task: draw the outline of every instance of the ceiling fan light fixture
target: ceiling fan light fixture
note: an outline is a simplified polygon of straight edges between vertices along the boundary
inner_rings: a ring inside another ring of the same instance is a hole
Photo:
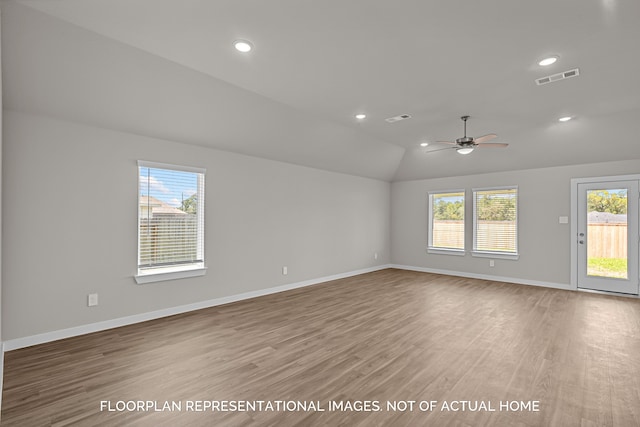
[[[547,66],[551,65],[556,62],[559,58],[559,56],[555,55],[548,57],[543,59],[538,62],[538,65],[543,66]]]
[[[423,142],[419,144],[421,145],[419,146],[424,147],[426,147],[430,144],[427,142]]]
[[[355,117],[356,119],[361,120],[365,119],[367,117],[366,114],[360,113],[358,114],[356,114]]]
[[[510,144],[504,143],[485,143],[488,141],[498,136],[492,133],[475,138],[467,135],[466,123],[470,116],[462,116],[461,119],[464,123],[464,136],[455,140],[455,142],[449,141],[435,141],[438,143],[449,145],[449,147],[440,149],[425,151],[428,153],[436,152],[441,150],[452,149],[456,149],[457,153],[464,155],[472,153],[476,147],[485,147],[489,148],[506,147]]]

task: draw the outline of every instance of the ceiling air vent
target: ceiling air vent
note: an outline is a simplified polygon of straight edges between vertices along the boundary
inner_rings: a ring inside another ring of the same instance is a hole
[[[407,114],[404,114],[393,117],[387,118],[384,120],[389,123],[393,123],[398,121],[405,120],[411,118],[411,115]]]
[[[560,73],[536,79],[536,85],[542,85],[553,82],[577,76],[579,75],[579,70],[577,67],[576,69],[570,70]]]

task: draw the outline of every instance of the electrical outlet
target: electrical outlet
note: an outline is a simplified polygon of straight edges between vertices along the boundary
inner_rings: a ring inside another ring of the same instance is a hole
[[[378,259],[378,254],[376,251],[374,254],[374,259],[378,260],[376,259]]]
[[[494,267],[495,265],[495,261],[493,260],[489,260],[489,265],[490,267]]]
[[[88,306],[97,306],[98,304],[98,293],[88,294]]]
[[[282,273],[283,275],[287,275],[288,273],[288,268],[287,266],[283,266],[282,269]]]

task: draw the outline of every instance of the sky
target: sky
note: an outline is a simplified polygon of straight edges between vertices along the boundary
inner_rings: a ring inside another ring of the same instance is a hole
[[[451,202],[463,201],[464,199],[464,193],[460,194],[461,193],[442,193],[438,194],[434,194],[434,197],[439,201],[443,201],[448,203]]]
[[[180,207],[183,199],[186,199],[197,192],[197,173],[140,167],[140,195],[149,195],[166,203],[173,207]]]

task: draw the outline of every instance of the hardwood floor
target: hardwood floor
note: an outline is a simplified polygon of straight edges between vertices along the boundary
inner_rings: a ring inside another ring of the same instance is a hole
[[[215,425],[230,426],[373,426],[377,425],[490,426],[640,426],[640,300],[390,269],[287,292],[8,352],[5,356],[4,397],[2,407],[2,426],[78,425],[193,426]],[[203,405],[241,404],[246,401],[287,402],[288,408],[279,411],[261,410],[213,411]],[[149,410],[118,410],[128,405],[145,407],[149,401]],[[160,411],[165,404],[181,406],[179,411]],[[398,401],[415,401],[413,411]],[[401,406],[388,408],[388,402]]]

